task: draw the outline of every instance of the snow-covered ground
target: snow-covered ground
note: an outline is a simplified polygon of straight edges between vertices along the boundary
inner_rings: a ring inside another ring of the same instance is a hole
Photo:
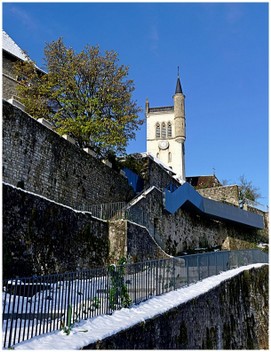
[[[168,310],[188,301],[204,293],[217,286],[224,281],[238,274],[243,271],[256,267],[260,267],[267,264],[259,263],[261,264],[253,264],[230,270],[222,273],[218,275],[207,278],[190,286],[173,291],[157,297],[152,298],[147,301],[140,304],[129,309],[125,308],[115,312],[111,315],[105,315],[82,321],[73,327],[70,334],[68,335],[61,331],[52,332],[48,334],[35,337],[30,340],[14,345],[15,349],[26,350],[73,350],[80,349],[85,346],[98,340],[101,340],[133,325],[151,318]]]

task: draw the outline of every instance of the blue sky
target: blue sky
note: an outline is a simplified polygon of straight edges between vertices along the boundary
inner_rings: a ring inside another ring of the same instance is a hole
[[[83,50],[86,45],[99,45],[102,50],[115,50],[119,55],[119,63],[129,66],[129,78],[134,79],[135,89],[133,98],[143,109],[141,117],[144,117],[145,99],[149,99],[150,107],[172,105],[177,76],[177,66],[180,66],[180,74],[183,91],[186,97],[186,118],[187,128],[186,151],[186,176],[211,175],[214,169],[219,180],[227,180],[231,184],[237,183],[242,174],[258,188],[262,196],[259,203],[268,204],[268,3],[214,3],[210,2],[186,3],[97,3],[87,2],[77,3],[61,2],[55,3],[51,2],[43,3],[4,2],[2,6],[2,20],[3,28],[15,41],[39,66],[43,68],[44,45],[62,36],[66,45],[77,51]],[[144,124],[137,134],[137,141],[132,141],[127,149],[128,153],[146,151],[146,128]]]

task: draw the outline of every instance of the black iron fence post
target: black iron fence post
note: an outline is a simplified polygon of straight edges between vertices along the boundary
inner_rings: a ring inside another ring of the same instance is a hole
[[[211,276],[210,275],[210,266],[209,259],[209,255],[207,255],[207,277]]]
[[[216,276],[218,274],[217,261],[217,252],[215,252],[215,270]]]
[[[14,299],[13,301],[11,315],[10,323],[9,340],[8,345],[11,346],[12,344],[13,327],[14,317],[15,310],[15,306],[16,300]],[[15,288],[15,294],[17,290],[17,280],[15,280],[15,285],[14,290]],[[11,303],[11,302],[12,301],[8,302]]]
[[[188,287],[190,283],[189,272],[189,259],[185,261],[186,267],[187,281],[187,282]]]
[[[176,283],[175,268],[175,260],[176,259],[172,258],[172,264],[173,268],[172,272],[173,278],[173,285],[175,291],[176,289]]]
[[[200,267],[199,263],[200,259],[199,255],[197,255],[197,263],[198,277],[198,281],[202,280],[201,279],[200,271]]]

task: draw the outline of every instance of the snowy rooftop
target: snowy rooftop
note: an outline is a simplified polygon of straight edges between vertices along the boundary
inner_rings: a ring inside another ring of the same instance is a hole
[[[5,31],[2,31],[2,48],[6,51],[18,58],[24,61],[30,60],[29,59],[29,58],[25,53],[15,42]]]
[[[26,61],[32,61],[29,57],[15,42],[6,32],[2,30],[2,49],[21,60]],[[41,72],[46,74],[47,73],[36,65],[34,66]]]
[[[88,345],[98,340],[101,340],[139,323],[163,313],[198,296],[207,292],[213,288],[219,285],[224,281],[237,275],[244,270],[248,270],[254,267],[260,267],[267,264],[252,264],[250,265],[227,271],[215,276],[212,276],[185,288],[182,288],[151,299],[129,309],[126,308],[116,311],[111,315],[105,315],[82,321],[72,328],[71,333],[67,336],[63,331],[56,331],[42,336],[38,336],[19,344],[15,345],[15,349],[28,350],[76,350]]]

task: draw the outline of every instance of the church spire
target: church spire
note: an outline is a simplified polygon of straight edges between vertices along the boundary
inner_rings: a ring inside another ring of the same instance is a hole
[[[180,80],[179,71],[179,65],[178,68],[178,74],[176,87],[175,94],[181,93],[182,95],[182,92],[183,94]]]

